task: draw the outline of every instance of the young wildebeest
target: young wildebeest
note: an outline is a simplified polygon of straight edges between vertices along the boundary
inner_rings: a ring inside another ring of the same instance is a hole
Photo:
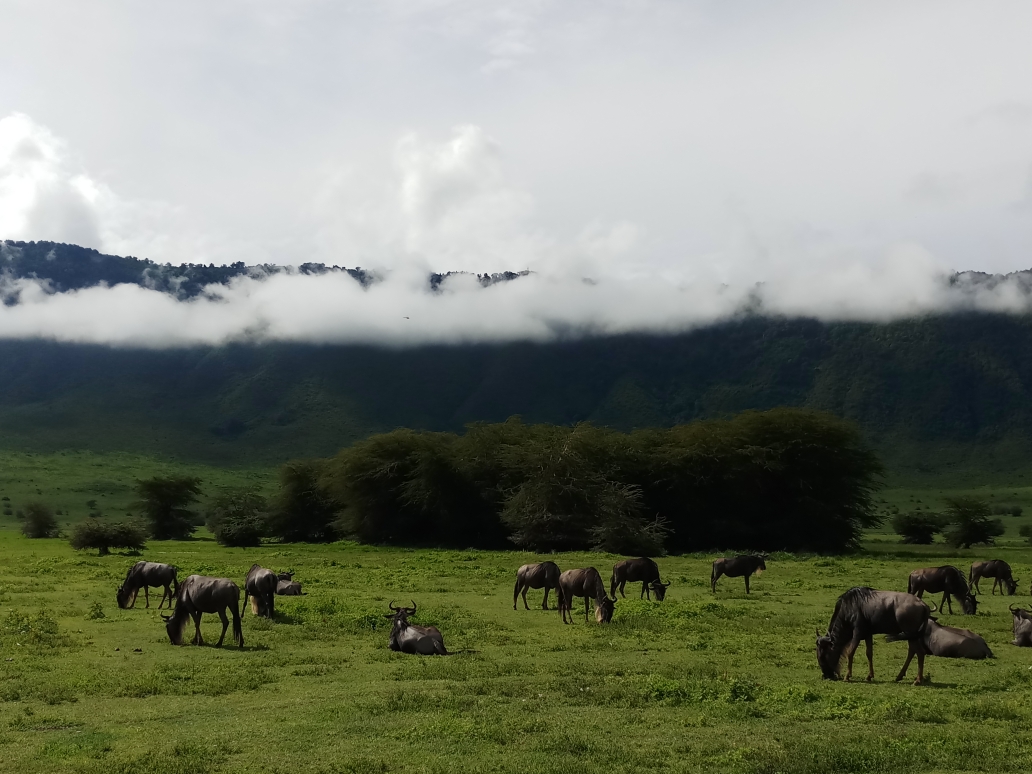
[[[585,597],[585,619],[587,623],[589,608],[589,598],[595,599],[595,620],[600,623],[609,623],[613,616],[616,600],[608,597],[601,577],[597,570],[593,567],[589,568],[568,570],[562,573],[559,580],[559,609],[564,623],[573,623],[572,605],[574,597]]]
[[[301,582],[292,581],[293,571],[277,574],[277,583],[275,592],[277,595],[294,596],[303,595]]]
[[[1014,639],[1011,644],[1020,647],[1032,647],[1032,612],[1018,608],[1014,608],[1013,605],[1009,608],[1013,617],[1013,629]]]
[[[908,592],[922,598],[924,592],[935,593],[943,592],[943,596],[939,606],[940,611],[947,605],[952,616],[952,598],[956,597],[960,603],[964,614],[969,615],[975,615],[978,602],[975,596],[971,593],[967,583],[959,569],[953,566],[940,566],[942,567],[921,569],[911,572],[908,583]]]
[[[544,589],[544,597],[541,609],[548,610],[547,600],[550,589],[556,589],[557,597],[559,593],[559,579],[561,572],[558,566],[554,562],[546,561],[535,564],[525,564],[518,569],[516,583],[514,589],[514,602],[513,609],[517,610],[517,602],[521,592],[524,603],[525,609],[529,610],[526,597],[527,589]]]
[[[388,608],[394,612],[386,616],[393,621],[388,643],[389,649],[393,651],[399,651],[404,653],[426,655],[450,655],[445,647],[442,634],[436,627],[430,626],[425,627],[410,624],[407,619],[416,614],[416,603],[410,608],[401,608],[394,606],[392,601]]]
[[[658,567],[655,561],[650,558],[643,558],[623,560],[614,565],[611,581],[610,594],[615,600],[617,589],[624,598],[624,587],[626,582],[642,582],[642,588],[640,596],[651,600],[650,591],[656,594],[657,601],[663,601],[665,597],[665,592],[671,583],[662,584]]]
[[[275,573],[270,570],[261,567],[254,563],[246,575],[243,608],[245,610],[250,596],[252,613],[271,619],[274,617],[275,595],[278,583],[278,579]]]
[[[225,609],[230,608],[233,619],[233,635],[239,647],[244,647],[239,607],[240,595],[239,587],[229,579],[195,575],[191,575],[180,585],[176,600],[175,612],[171,615],[161,614],[166,623],[166,631],[173,645],[183,645],[183,631],[189,617],[193,618],[195,625],[195,636],[192,644],[202,645],[203,641],[199,626],[203,613],[216,614],[220,617],[223,626],[221,635],[215,647],[221,647],[229,624]]]
[[[854,587],[838,598],[827,633],[823,636],[817,631],[817,659],[825,679],[839,679],[840,662],[844,653],[849,661],[845,681],[851,680],[853,656],[861,641],[865,641],[869,668],[868,681],[873,681],[873,635],[888,634],[908,641],[909,649],[906,661],[896,680],[902,680],[914,655],[918,655],[918,675],[915,685],[923,682],[923,666],[925,653],[921,638],[932,611],[925,602],[910,594],[891,591],[879,591],[866,587]]]
[[[142,587],[145,592],[146,606],[149,609],[149,587],[164,587],[163,597],[157,609],[161,609],[167,598],[169,608],[172,607],[174,596],[178,591],[177,570],[173,565],[141,561],[136,563],[130,568],[124,581],[118,588],[116,594],[117,603],[120,608],[125,609],[134,607],[138,592]]]
[[[711,576],[711,590],[714,594],[717,581],[723,574],[729,577],[745,577],[745,586],[747,593],[750,593],[750,576],[758,571],[766,571],[765,555],[742,555],[732,558],[723,558],[713,561]]]
[[[980,595],[979,580],[984,577],[990,577],[994,578],[992,594],[995,595],[998,584],[1002,595],[1006,587],[1007,594],[1014,595],[1017,587],[1017,582],[1012,576],[1012,572],[1008,563],[1002,560],[989,560],[971,564],[969,575],[969,582]]]

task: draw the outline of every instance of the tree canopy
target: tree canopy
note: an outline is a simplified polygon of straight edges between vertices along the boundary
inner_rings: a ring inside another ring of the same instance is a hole
[[[140,499],[137,505],[148,523],[152,537],[157,540],[184,539],[190,536],[197,525],[197,514],[188,507],[197,501],[200,490],[200,479],[193,477],[157,477],[137,482],[137,493]]]

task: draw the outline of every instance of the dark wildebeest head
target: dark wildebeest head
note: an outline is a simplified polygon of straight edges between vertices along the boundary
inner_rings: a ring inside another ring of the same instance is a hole
[[[431,655],[449,655],[445,647],[441,633],[436,627],[430,626],[424,627],[409,623],[408,618],[416,614],[416,604],[413,600],[412,608],[396,607],[392,602],[388,605],[392,613],[384,617],[392,620],[392,626],[389,638],[388,645],[391,650],[410,654]]]
[[[838,680],[841,657],[841,651],[836,649],[834,641],[829,632],[823,635],[816,629],[816,648],[817,660],[824,679]]]

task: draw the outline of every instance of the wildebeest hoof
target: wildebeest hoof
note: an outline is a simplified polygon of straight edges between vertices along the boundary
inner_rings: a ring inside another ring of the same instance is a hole
[[[873,682],[873,675],[869,675],[866,679],[866,682],[870,683]]]

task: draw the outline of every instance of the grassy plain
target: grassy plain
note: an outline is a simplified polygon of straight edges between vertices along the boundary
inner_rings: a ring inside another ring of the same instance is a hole
[[[155,607],[118,611],[113,590],[136,556],[75,554],[62,539],[28,541],[8,522],[0,537],[0,771],[144,774],[392,772],[881,772],[1026,770],[1032,747],[1032,651],[1011,647],[1008,601],[1028,602],[1032,550],[1009,538],[990,551],[952,551],[941,545],[910,550],[881,537],[869,553],[837,558],[775,554],[747,597],[740,579],[722,579],[715,596],[708,591],[709,556],[667,557],[659,564],[672,585],[665,603],[620,600],[613,625],[562,624],[557,613],[540,611],[540,592],[530,592],[532,610],[511,610],[514,569],[533,557],[525,553],[386,549],[349,544],[226,549],[207,539],[149,543],[143,558],[177,563],[185,574],[196,572],[242,579],[253,560],[274,568],[294,568],[309,594],[302,598],[281,598],[275,623],[245,615],[246,648],[171,646]],[[930,660],[926,687],[894,683],[906,645],[875,642],[875,684],[822,682],[813,653],[814,628],[826,626],[836,595],[854,584],[901,589],[911,568],[952,562],[965,567],[974,557],[992,554],[1011,561],[1021,585],[1019,598],[985,597],[978,617],[941,617],[984,634],[998,658],[984,662]],[[421,658],[387,651],[384,613],[391,598],[420,605],[416,621],[438,625],[455,657]],[[597,565],[607,577],[614,555],[570,554],[555,557],[561,567]],[[218,639],[218,619],[206,616],[201,627],[209,643]]]

